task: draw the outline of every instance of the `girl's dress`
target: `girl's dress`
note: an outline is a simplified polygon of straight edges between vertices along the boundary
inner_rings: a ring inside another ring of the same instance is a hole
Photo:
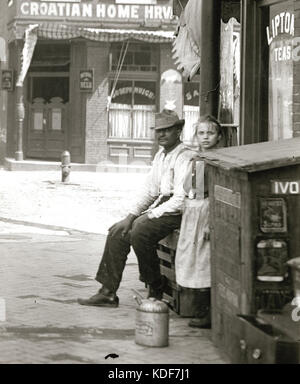
[[[183,287],[192,288],[207,288],[211,286],[210,253],[210,242],[204,239],[205,230],[209,230],[209,200],[207,196],[206,187],[204,181],[204,161],[195,158],[191,163],[191,166],[186,178],[184,187],[188,196],[185,200],[185,205],[183,213],[176,253],[175,264],[176,278],[177,284]],[[194,181],[196,175],[196,186]]]

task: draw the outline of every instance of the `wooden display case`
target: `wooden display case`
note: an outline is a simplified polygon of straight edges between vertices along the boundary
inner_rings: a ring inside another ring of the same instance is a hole
[[[209,179],[212,278],[212,327],[214,343],[228,352],[232,349],[234,326],[237,320],[237,315],[256,315],[259,310],[269,313],[282,311],[285,305],[293,300],[293,290],[290,272],[285,262],[300,255],[300,138],[289,139],[221,149],[204,153]]]

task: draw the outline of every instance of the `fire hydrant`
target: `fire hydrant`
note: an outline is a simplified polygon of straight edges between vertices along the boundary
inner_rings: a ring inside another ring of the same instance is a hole
[[[61,155],[61,164],[62,178],[62,182],[69,182],[70,173],[71,171],[71,163],[70,154],[68,151],[64,151]]]

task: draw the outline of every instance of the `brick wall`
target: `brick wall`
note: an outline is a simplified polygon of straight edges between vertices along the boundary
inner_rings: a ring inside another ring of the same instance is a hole
[[[293,133],[294,137],[300,136],[300,60],[298,61],[294,60],[294,78],[293,101]],[[295,38],[300,38],[300,0],[294,0],[295,18]]]
[[[87,50],[87,68],[94,68],[94,93],[87,96],[86,115],[86,121],[85,158],[86,163],[96,164],[107,159],[107,133],[108,119],[106,107],[107,107],[108,87],[107,72],[108,74],[108,65],[109,45],[105,43],[88,43]]]

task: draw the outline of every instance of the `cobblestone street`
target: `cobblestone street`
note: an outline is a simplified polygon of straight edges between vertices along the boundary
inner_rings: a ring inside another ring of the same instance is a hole
[[[105,240],[105,235],[84,233],[77,231],[105,232],[109,224],[124,215],[126,206],[132,195],[133,191],[140,182],[139,175],[130,175],[130,182],[123,184],[118,192],[118,181],[121,175],[87,174],[74,175],[74,183],[78,184],[76,189],[71,186],[54,183],[46,196],[42,199],[44,182],[51,179],[51,173],[28,174],[12,173],[1,171],[2,181],[0,190],[1,200],[0,241],[1,267],[0,272],[0,296],[6,302],[6,321],[0,323],[0,363],[100,363],[104,364],[127,363],[137,364],[142,363],[164,364],[169,363],[225,363],[210,341],[210,330],[191,329],[187,325],[188,319],[181,318],[172,311],[170,319],[170,345],[166,348],[149,348],[137,345],[134,341],[136,304],[133,298],[133,287],[146,297],[146,290],[143,284],[138,281],[138,270],[135,255],[130,253],[119,293],[120,307],[116,309],[108,309],[79,306],[76,301],[77,297],[87,297],[96,292],[99,286],[94,277]],[[118,355],[118,359],[104,359],[110,352]],[[109,191],[111,191],[117,199],[110,202]],[[77,211],[78,203],[82,202],[82,209]],[[104,213],[105,220],[101,220],[101,209]],[[46,215],[52,211],[51,221]],[[99,196],[104,196],[101,201],[98,207]],[[19,219],[27,225],[17,224]],[[32,226],[31,221],[40,224]],[[98,219],[97,226],[93,226]]]
[[[106,234],[108,229],[113,223],[126,215],[128,206],[134,198],[135,192],[145,178],[145,174],[81,172],[71,172],[70,183],[61,183],[61,174],[59,166],[57,171],[10,172],[0,169],[1,182],[0,187],[0,217],[48,225],[66,227],[94,233]]]

